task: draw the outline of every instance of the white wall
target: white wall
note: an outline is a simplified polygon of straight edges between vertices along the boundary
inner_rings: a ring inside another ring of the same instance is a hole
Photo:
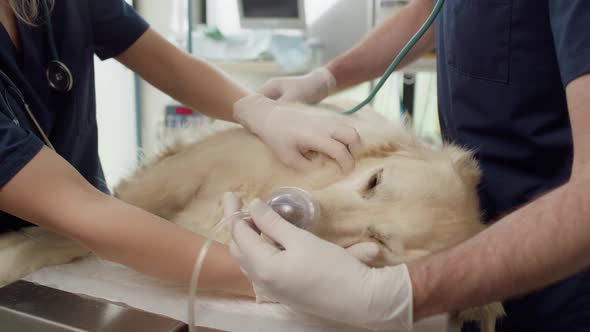
[[[95,59],[97,113],[99,136],[99,152],[103,166],[107,183],[111,189],[115,185],[136,166],[137,155],[134,81],[132,72],[114,60],[110,60],[103,62],[96,58]]]
[[[320,40],[324,45],[324,57],[325,63],[353,46],[368,32],[369,20],[370,1],[366,0],[306,0],[306,5],[310,35]]]
[[[143,123],[143,149],[142,153],[147,156],[151,156],[158,151],[159,143],[157,134],[160,130],[164,115],[164,109],[167,104],[172,102],[172,99],[165,94],[148,83],[142,80],[140,83],[140,98]],[[175,1],[161,0],[136,0],[138,11],[149,23],[152,28],[167,38],[171,40],[175,28],[180,26],[171,24],[173,17],[173,5]]]
[[[102,62],[96,58],[95,68],[96,72],[97,117],[99,132],[99,151],[103,166],[107,183],[111,189],[115,185],[131,170],[135,167],[137,158],[136,129],[133,75],[129,70],[113,60]]]

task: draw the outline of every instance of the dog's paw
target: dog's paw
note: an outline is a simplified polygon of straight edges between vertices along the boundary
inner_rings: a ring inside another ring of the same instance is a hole
[[[28,239],[23,233],[17,232],[9,232],[4,234],[0,235],[0,250],[3,250],[8,248],[13,247],[21,243],[28,241]]]
[[[0,251],[0,287],[1,287],[16,281],[30,273],[29,270],[30,263],[21,260],[19,255],[20,251],[18,250],[23,246],[16,245],[4,248]]]
[[[68,263],[78,258],[88,255],[90,251],[82,247],[75,242],[63,239],[57,237],[53,238],[48,234],[36,238],[26,238],[26,241],[17,243],[11,246],[0,250],[0,287],[16,281],[30,274],[48,266],[58,265]]]

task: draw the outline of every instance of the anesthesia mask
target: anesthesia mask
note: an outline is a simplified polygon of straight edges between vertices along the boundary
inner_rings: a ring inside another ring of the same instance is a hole
[[[278,214],[284,219],[299,228],[307,230],[313,229],[318,223],[320,219],[320,208],[318,202],[305,190],[295,187],[282,187],[271,193],[271,194],[266,203]]]
[[[312,230],[319,223],[320,217],[320,208],[318,202],[305,190],[295,187],[281,187],[271,193],[265,204],[270,207],[285,220],[301,229],[308,230]],[[188,313],[188,319],[189,331],[192,332],[196,331],[195,322],[195,304],[198,280],[208,249],[221,230],[231,218],[223,218],[214,228],[210,233],[199,254],[196,262],[192,276],[189,290]],[[261,233],[255,226],[249,213],[245,212],[236,212],[232,217],[240,218],[249,222],[258,233]]]

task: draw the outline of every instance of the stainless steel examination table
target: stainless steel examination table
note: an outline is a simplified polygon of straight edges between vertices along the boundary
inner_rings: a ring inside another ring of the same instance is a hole
[[[38,285],[25,281],[19,281],[0,289],[0,331],[47,332],[92,331],[125,332],[137,331],[148,332],[179,332],[187,330],[187,326],[182,322],[162,316],[134,309],[126,306],[88,297],[84,297],[52,288]]]

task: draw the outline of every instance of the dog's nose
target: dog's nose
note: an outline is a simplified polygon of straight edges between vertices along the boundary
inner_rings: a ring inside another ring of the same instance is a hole
[[[294,187],[283,187],[272,193],[270,199],[266,202],[271,208],[283,218],[299,228],[310,230],[319,222],[320,216],[320,210],[319,205],[308,192],[302,189]]]

